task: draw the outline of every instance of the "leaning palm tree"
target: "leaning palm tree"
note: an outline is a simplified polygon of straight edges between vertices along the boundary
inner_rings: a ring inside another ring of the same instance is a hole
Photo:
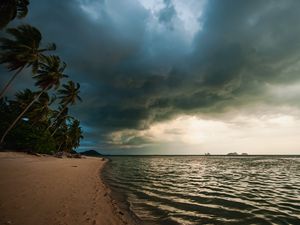
[[[36,93],[27,88],[28,89],[26,89],[22,91],[18,91],[15,95],[15,100],[10,102],[12,105],[16,105],[18,108],[22,109],[26,108],[28,104],[30,104],[35,97],[36,95]]]
[[[61,99],[60,104],[64,106],[65,107],[61,110],[63,111],[68,105],[72,105],[76,104],[76,101],[82,101],[81,97],[79,96],[80,92],[80,85],[78,82],[75,86],[75,83],[72,81],[68,81],[68,83],[62,85],[63,88],[57,91],[59,95],[58,98]]]
[[[57,56],[43,56],[38,68],[37,73],[33,78],[37,80],[36,81],[35,85],[39,87],[41,89],[39,93],[33,100],[19,115],[15,120],[8,128],[3,135],[0,141],[0,144],[2,144],[5,138],[9,132],[17,123],[34,103],[36,101],[40,98],[43,93],[49,90],[53,87],[57,89],[59,87],[61,79],[68,76],[63,73],[66,67],[66,64],[60,60],[61,59]]]
[[[57,120],[60,116],[66,109],[69,105],[73,105],[76,104],[76,101],[82,101],[81,97],[79,96],[80,90],[80,84],[78,83],[76,84],[72,81],[68,81],[68,83],[62,85],[63,88],[59,90],[58,91],[59,96],[57,97],[60,99],[61,109],[56,118],[54,122],[58,121]],[[49,129],[51,125],[47,128]],[[52,134],[53,136],[53,133]]]
[[[29,0],[1,0],[0,3],[0,16],[1,14],[0,21],[0,29],[4,28],[9,22],[17,17],[19,18],[23,18],[27,15],[28,11]]]
[[[48,126],[50,117],[53,113],[52,108],[51,110],[50,105],[55,101],[55,97],[50,97],[47,92],[44,92],[36,102],[33,106],[31,111],[28,114],[29,121],[31,122],[31,126],[35,126],[38,124],[40,124],[44,126]]]
[[[38,93],[33,91],[29,89],[25,89],[22,91],[18,91],[15,95],[15,96],[14,100],[10,100],[9,103],[11,110],[14,112],[12,116],[11,117],[11,121],[31,103]],[[33,108],[35,107],[35,104],[34,104],[26,111],[28,112]],[[9,122],[8,120],[7,122]]]
[[[68,116],[68,108],[65,108],[63,111],[59,112],[59,117],[56,117],[56,118],[52,126],[54,129],[54,130],[51,134],[51,136],[54,136],[57,131],[61,128],[61,125],[65,125],[63,124],[67,122],[66,121],[72,118],[69,114]]]
[[[21,25],[16,28],[11,28],[7,29],[7,33],[14,37],[12,39],[8,38],[0,38],[0,51],[1,49],[0,58],[0,64],[5,64],[9,71],[15,71],[14,75],[11,78],[0,93],[0,98],[2,98],[10,86],[13,81],[20,73],[24,68],[32,66],[32,70],[33,74],[35,74],[44,51],[51,51],[56,49],[56,45],[52,43],[45,48],[40,48],[40,44],[42,36],[39,30],[29,25]]]

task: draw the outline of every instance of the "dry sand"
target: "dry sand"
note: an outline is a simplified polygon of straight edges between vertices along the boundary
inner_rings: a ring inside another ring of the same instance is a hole
[[[100,171],[106,162],[98,158],[87,157],[83,159],[69,159],[65,158],[61,159],[48,156],[39,157],[21,153],[5,152],[0,152],[0,224],[23,225],[111,225],[133,224],[131,220],[122,213],[111,199],[109,190],[103,183],[100,178]]]

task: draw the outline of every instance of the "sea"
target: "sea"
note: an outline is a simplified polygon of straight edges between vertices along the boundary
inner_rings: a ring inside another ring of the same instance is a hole
[[[106,183],[111,189],[114,197],[122,206],[126,205],[128,210],[139,220],[139,224],[163,225],[226,224],[251,225],[273,225],[277,224],[284,225],[289,224],[300,225],[300,156],[248,156],[242,157],[234,156],[115,156],[110,158],[110,162],[105,167],[102,176]]]

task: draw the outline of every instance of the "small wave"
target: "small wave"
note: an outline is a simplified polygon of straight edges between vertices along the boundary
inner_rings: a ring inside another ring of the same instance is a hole
[[[186,225],[205,224],[300,224],[300,160],[296,158],[285,157],[281,158],[277,157],[244,157],[239,158],[217,157],[112,157],[112,160],[105,169],[104,174],[108,183],[114,191],[122,193],[130,206],[131,210],[146,224],[182,224]]]

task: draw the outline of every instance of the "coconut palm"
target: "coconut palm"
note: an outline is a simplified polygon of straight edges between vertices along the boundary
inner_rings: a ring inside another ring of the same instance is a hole
[[[68,119],[69,120],[72,117],[68,115],[68,108],[64,108],[64,110],[58,112],[58,116],[59,114],[58,118],[57,116],[52,126],[54,129],[54,130],[51,134],[51,136],[54,136],[56,132],[57,132],[59,128],[60,130],[61,125],[64,125]]]
[[[37,80],[36,81],[35,85],[39,87],[41,89],[39,93],[33,100],[19,115],[15,120],[8,128],[3,135],[1,139],[0,144],[2,144],[5,138],[9,132],[23,116],[27,111],[34,103],[35,101],[39,99],[44,92],[47,91],[53,87],[57,89],[58,88],[60,84],[60,80],[65,77],[67,77],[68,76],[63,73],[64,72],[66,65],[63,61],[62,63],[60,59],[58,56],[43,56],[38,68],[37,73],[33,78]]]
[[[83,138],[82,131],[81,129],[79,120],[72,118],[67,119],[69,120],[68,125],[66,124],[68,123],[64,123],[57,136],[56,139],[57,140],[59,144],[58,147],[58,152],[61,148],[62,149],[65,151],[69,151],[69,152],[80,145],[80,139],[82,139]]]
[[[58,91],[59,96],[58,97],[60,100],[61,108],[60,112],[57,116],[57,119],[54,121],[56,121],[69,105],[73,105],[76,104],[77,101],[82,101],[81,97],[79,95],[80,91],[80,87],[79,83],[76,84],[72,81],[68,81],[68,83],[62,85],[63,88],[59,90]],[[48,130],[50,127],[49,125]],[[53,132],[52,135],[53,137]]]
[[[0,3],[0,16],[1,14],[0,21],[0,29],[4,28],[4,27],[12,20],[16,18],[14,17],[23,18],[27,15],[28,11],[29,0],[1,0]]]
[[[33,105],[28,109],[26,113],[26,117],[27,117],[32,126],[40,122],[47,124],[50,116],[52,113],[52,111],[49,106],[54,102],[55,98],[56,97],[50,97],[47,92],[44,92],[37,101],[35,101]],[[10,107],[17,113],[24,110],[35,98],[38,93],[39,95],[39,92],[34,92],[29,89],[25,89],[25,90],[17,92],[15,95],[15,100],[10,101]]]
[[[84,138],[83,137],[82,132],[80,125],[80,121],[76,119],[71,123],[69,130],[68,135],[70,138],[71,149],[72,148],[77,148],[80,144],[80,139]]]
[[[17,10],[17,17],[19,18],[23,18],[27,16],[28,12],[28,10],[29,0],[17,0],[16,8]]]
[[[35,97],[36,95],[37,94],[29,89],[26,89],[22,91],[18,91],[15,95],[15,100],[10,102],[12,105],[16,105],[18,108],[22,109],[26,108],[28,104],[30,104]]]
[[[45,51],[56,50],[56,45],[52,43],[45,48],[40,48],[40,44],[42,36],[38,29],[29,25],[21,25],[16,28],[11,28],[7,29],[7,33],[13,37],[12,39],[8,38],[0,38],[0,48],[1,52],[0,59],[0,64],[5,64],[9,71],[15,71],[14,75],[11,78],[0,93],[0,98],[2,98],[10,86],[13,81],[20,73],[24,68],[32,66],[32,72],[35,74],[42,56]]]
[[[68,81],[68,83],[62,85],[63,88],[57,91],[59,95],[58,98],[61,99],[60,104],[64,106],[63,111],[68,105],[72,105],[76,104],[76,101],[82,101],[81,97],[79,96],[80,90],[80,85],[78,82],[75,86],[75,83],[72,81]]]
[[[15,119],[27,106],[31,103],[38,93],[36,92],[34,92],[29,89],[24,89],[23,91],[19,91],[15,94],[15,98],[14,99],[9,101],[9,108],[14,112],[12,113],[11,114],[10,119],[6,122],[8,122],[6,126],[2,128],[5,128],[10,125],[9,121],[11,121]],[[33,104],[28,111],[26,111],[28,112],[33,108],[35,104]],[[5,130],[1,132],[1,133],[5,131]],[[27,116],[27,114],[26,112],[26,116]]]
[[[28,116],[30,121],[32,125],[33,126],[39,123],[43,124],[43,125],[47,124],[48,126],[49,120],[50,118],[53,113],[52,108],[51,110],[50,105],[55,101],[55,97],[50,97],[47,92],[44,92],[38,100],[33,106],[33,107],[32,111],[28,113]]]
[[[62,146],[66,146],[66,142],[67,144],[69,141],[69,139],[67,135],[66,136],[68,129],[68,128],[66,124],[63,124],[60,128],[55,136],[55,140],[57,145],[57,151],[62,151],[60,150],[65,148]]]

